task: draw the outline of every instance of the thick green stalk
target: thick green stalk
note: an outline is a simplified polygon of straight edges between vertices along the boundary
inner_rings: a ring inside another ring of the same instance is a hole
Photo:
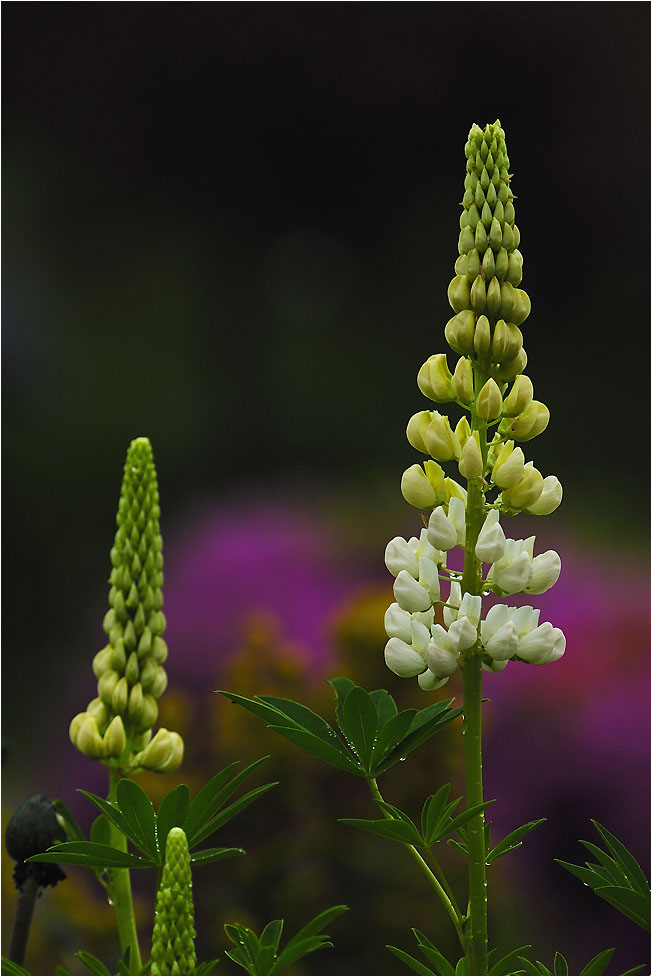
[[[429,883],[437,893],[454,925],[463,950],[466,952],[466,941],[462,926],[461,916],[453,895],[447,884],[445,889],[416,847],[408,844],[407,847],[428,879]],[[378,787],[376,778],[368,778],[368,783],[372,794],[379,806],[383,804],[383,798]],[[381,812],[385,818],[391,819],[391,815],[381,806]]]
[[[129,869],[111,869],[107,871],[108,879],[108,893],[115,912],[121,948],[123,955],[127,947],[131,947],[129,974],[139,974],[142,968],[142,963],[134,914]],[[127,840],[115,826],[111,825],[110,845],[123,851],[127,851]],[[116,802],[116,789],[120,774],[116,769],[111,768],[109,772],[110,779],[109,802]]]
[[[462,663],[463,683],[463,727],[467,808],[484,802],[482,777],[482,651],[477,643],[464,654]],[[466,926],[467,946],[467,960],[470,974],[483,975],[487,973],[487,897],[486,860],[483,811],[479,813],[468,822],[469,862],[469,912]],[[481,564],[475,554],[477,539],[485,518],[484,494],[481,482],[475,478],[468,481],[465,548],[462,593],[481,594],[482,579]],[[486,423],[482,422],[473,410],[471,428],[479,432],[482,457],[486,464],[487,451]],[[476,375],[476,394],[486,380],[478,371]]]

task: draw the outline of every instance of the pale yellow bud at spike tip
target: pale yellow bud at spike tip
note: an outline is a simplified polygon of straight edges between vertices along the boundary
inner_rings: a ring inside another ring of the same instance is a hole
[[[439,461],[448,461],[460,455],[460,443],[450,426],[449,419],[435,411],[432,415],[432,419],[425,432],[424,439],[427,451],[431,456]]]
[[[458,465],[460,474],[468,480],[482,477],[484,469],[480,447],[478,434],[475,430],[467,440],[461,452]]]
[[[493,420],[497,418],[501,415],[502,407],[502,398],[499,387],[494,379],[490,378],[484,385],[481,390],[476,399],[476,411],[478,416],[486,420]]]
[[[435,354],[426,361],[419,371],[417,378],[417,383],[421,391],[427,398],[437,402],[446,402],[454,399],[454,394],[451,385],[451,374],[448,368],[446,354]]]
[[[533,384],[529,377],[523,374],[516,377],[509,394],[505,399],[503,405],[503,414],[508,417],[514,417],[522,413],[530,404],[533,398]]]
[[[455,395],[458,400],[465,404],[469,404],[473,397],[473,371],[471,363],[469,359],[465,357],[461,357],[456,365],[452,380],[452,387]]]
[[[407,441],[417,450],[425,454],[429,453],[424,438],[425,433],[432,419],[432,415],[430,411],[424,410],[412,416],[408,423],[406,431]]]

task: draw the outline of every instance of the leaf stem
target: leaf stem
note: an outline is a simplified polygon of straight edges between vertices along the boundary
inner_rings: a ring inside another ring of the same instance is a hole
[[[444,878],[445,888],[415,846],[408,844],[404,845],[411,853],[428,879],[431,885],[437,893],[453,923],[462,947],[466,952],[466,942],[462,924],[462,918],[454,897],[447,883]],[[375,778],[369,776],[367,780],[372,794],[379,806],[384,817],[391,820],[391,815],[381,806],[384,802]],[[436,870],[443,878],[443,874],[435,859]]]
[[[31,866],[19,892],[15,912],[9,952],[9,959],[15,963],[22,966],[24,962],[30,927],[39,886],[38,882],[33,872],[34,866]]]
[[[130,947],[129,974],[139,974],[142,968],[142,963],[134,914],[129,869],[109,869],[107,873],[109,898],[113,905],[117,923],[122,954]],[[110,845],[122,851],[127,851],[127,840],[115,825],[110,823]],[[120,777],[120,771],[112,766],[109,771],[109,802],[114,803],[116,799],[117,784]]]

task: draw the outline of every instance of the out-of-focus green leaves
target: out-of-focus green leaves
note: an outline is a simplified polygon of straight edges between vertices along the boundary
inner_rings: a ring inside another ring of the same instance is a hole
[[[540,824],[544,823],[547,819],[543,818],[526,823],[508,834],[493,848],[487,853],[486,860],[488,865],[504,855],[514,850],[522,845],[522,839],[530,832]]]
[[[225,924],[225,932],[234,945],[232,949],[227,951],[227,956],[251,975],[272,975],[281,974],[285,969],[315,950],[332,946],[328,936],[319,931],[349,907],[339,905],[326,910],[318,915],[305,926],[291,939],[279,954],[279,946],[283,928],[283,919],[276,919],[267,924],[259,937],[250,929],[239,924]]]
[[[561,953],[556,952],[553,962],[553,970],[549,969],[541,960],[531,961],[523,956],[518,956],[520,970],[509,971],[501,970],[495,973],[523,973],[537,977],[566,977],[569,973],[569,968],[567,960]],[[596,954],[584,967],[580,972],[580,977],[590,977],[590,975],[602,975],[611,959],[615,949],[611,948]],[[645,965],[640,965],[624,972],[620,977],[627,977],[641,972]]]
[[[583,866],[556,859],[555,861],[593,889],[597,895],[612,905],[642,928],[650,932],[650,914],[651,896],[649,884],[644,872],[634,857],[614,835],[596,821],[592,821],[609,852],[607,852],[590,842],[584,841],[579,842],[597,859],[596,864],[587,860]]]
[[[471,807],[456,817],[450,816],[460,802],[461,798],[447,804],[446,801],[452,785],[448,784],[426,800],[422,812],[422,834],[408,815],[395,806],[382,802],[378,803],[386,815],[385,819],[374,820],[358,819],[339,819],[342,823],[362,829],[388,839],[423,848],[429,848],[460,828],[476,815],[495,802],[490,801]]]
[[[392,697],[383,689],[369,693],[346,678],[337,678],[329,681],[337,696],[336,717],[341,736],[326,721],[303,705],[290,700],[267,696],[259,696],[252,700],[223,690],[220,694],[266,721],[273,730],[320,759],[349,773],[369,779],[378,777],[461,713],[461,708],[451,709],[452,700],[437,703],[420,710],[409,709],[399,713]]]

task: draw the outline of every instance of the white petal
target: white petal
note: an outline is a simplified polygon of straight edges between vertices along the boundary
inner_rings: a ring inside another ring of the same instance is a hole
[[[482,607],[482,597],[466,593],[460,603],[457,617],[466,616],[476,628],[479,624]]]
[[[519,640],[518,656],[526,661],[535,664],[542,664],[546,661],[553,648],[556,636],[553,633],[553,628],[550,622],[546,622]]]
[[[457,668],[457,655],[447,651],[439,647],[432,641],[428,647],[427,660],[428,667],[438,679],[449,676],[455,672]]]
[[[418,578],[420,585],[427,590],[433,602],[438,601],[440,596],[440,584],[437,566],[429,559],[421,556],[418,560],[419,577]]]
[[[444,650],[450,653],[454,653],[456,650],[449,636],[448,632],[440,624],[434,624],[431,629],[431,633],[434,643]]]
[[[566,638],[560,628],[552,628],[552,645],[547,655],[536,664],[545,664],[553,662],[562,657],[564,653],[566,645]]]
[[[427,610],[423,612],[417,612],[412,615],[413,619],[425,625],[429,630],[433,624],[434,618],[434,608],[432,607]]]
[[[445,514],[442,507],[440,506],[433,510],[428,523],[427,536],[429,541],[433,547],[443,550],[448,550],[455,546],[457,542],[457,532],[452,522]]]
[[[427,691],[431,691],[439,688],[448,682],[448,677],[439,679],[428,669],[418,676],[418,683],[422,690]]]
[[[443,564],[445,557],[445,553],[432,546],[427,537],[427,529],[424,527],[421,531],[419,539],[415,540],[416,544],[414,548],[415,555],[418,557],[425,557],[431,560],[437,565]]]
[[[425,659],[426,652],[431,640],[431,635],[429,629],[423,624],[414,620],[411,623],[411,639],[410,643],[413,649],[421,655]]]
[[[527,605],[517,608],[510,609],[510,618],[513,622],[516,628],[519,638],[535,630],[539,623],[540,609],[534,609],[531,605]]]
[[[543,593],[552,587],[558,580],[561,570],[561,560],[558,553],[553,550],[549,550],[534,558],[532,562],[532,575],[525,592],[535,594],[539,594]]]
[[[426,590],[406,571],[402,569],[399,573],[395,581],[393,590],[396,600],[401,608],[409,612],[423,611],[427,610],[432,604],[430,597]]]
[[[411,642],[411,617],[410,613],[404,610],[395,602],[390,605],[385,614],[384,623],[386,634],[390,637],[397,637],[407,642]]]
[[[466,616],[457,619],[450,627],[448,633],[449,638],[457,652],[464,650],[473,646],[477,639],[477,629]]]
[[[475,549],[476,556],[483,562],[488,563],[493,563],[501,559],[505,553],[506,545],[506,539],[502,528],[499,523],[495,523],[488,528],[482,530],[478,538]]]
[[[530,513],[538,515],[547,515],[554,511],[561,503],[563,492],[561,484],[556,476],[552,475],[544,478],[542,492],[534,504],[527,509]]]
[[[385,552],[385,563],[389,571],[396,577],[401,570],[405,570],[409,573],[416,579],[418,575],[418,568],[417,559],[412,549],[406,540],[400,537],[396,537],[387,544]]]
[[[486,651],[495,661],[505,661],[511,659],[517,652],[519,642],[518,633],[514,624],[512,621],[507,621],[484,645]]]
[[[521,552],[519,556],[498,572],[493,574],[491,578],[493,582],[506,594],[513,594],[519,592],[524,591],[528,584],[532,573],[532,561],[526,552]]]
[[[457,545],[464,546],[465,542],[466,526],[466,508],[463,500],[454,496],[449,500],[448,517],[455,528],[457,536]]]
[[[413,677],[424,671],[426,666],[423,658],[407,644],[398,638],[392,638],[386,643],[384,655],[387,666],[396,674],[401,677]]]
[[[507,666],[508,662],[507,660],[503,661],[493,660],[491,664],[488,664],[483,661],[482,668],[485,670],[492,672],[497,673],[501,671]]]
[[[443,611],[445,624],[449,627],[457,617],[457,611],[461,602],[461,587],[459,582],[453,581],[450,585],[450,589],[449,596],[446,602],[450,607],[444,607]]]
[[[490,608],[481,626],[481,635],[483,644],[486,648],[487,643],[496,632],[500,628],[506,623],[509,618],[509,608],[504,604],[496,604]]]

